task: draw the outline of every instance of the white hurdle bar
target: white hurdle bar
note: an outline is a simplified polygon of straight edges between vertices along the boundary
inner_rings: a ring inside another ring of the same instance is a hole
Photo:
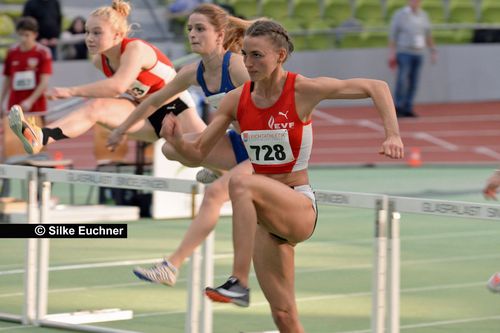
[[[43,168],[39,170],[39,178],[42,183],[41,208],[41,223],[48,223],[47,217],[49,209],[51,182],[58,182],[120,188],[144,190],[149,191],[166,191],[191,194],[192,206],[191,219],[196,215],[195,195],[202,192],[202,186],[195,181],[179,179],[168,179],[157,177],[139,175],[108,173],[72,170],[62,170]],[[63,328],[81,331],[111,333],[131,333],[127,331],[80,324],[64,324],[46,319],[47,311],[48,274],[49,239],[43,239],[39,248],[38,296],[37,323],[41,326]],[[188,308],[188,316],[192,321],[186,323],[186,332],[198,332],[198,325],[201,317],[211,316],[212,312],[200,307],[204,303],[200,300],[203,296],[199,284],[190,286],[195,289],[189,291]],[[201,265],[191,264],[190,279],[200,280],[200,275],[207,273],[201,271]],[[191,258],[192,262],[199,262],[199,250]],[[203,332],[209,333],[213,330],[211,326],[203,328]],[[204,258],[212,258],[212,253],[205,253]],[[191,327],[193,322],[195,327]]]
[[[26,240],[25,253],[24,295],[23,310],[21,316],[17,315],[5,313],[0,313],[0,319],[9,321],[20,322],[25,325],[33,324],[36,319],[36,293],[37,295],[36,276],[37,249],[38,239],[31,238]],[[35,219],[37,215],[38,204],[37,193],[37,169],[34,167],[8,165],[0,165],[0,178],[5,179],[15,179],[26,180],[28,184],[27,211],[27,223],[39,223]]]

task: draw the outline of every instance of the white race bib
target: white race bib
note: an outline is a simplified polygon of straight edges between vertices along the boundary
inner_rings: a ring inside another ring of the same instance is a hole
[[[26,71],[23,71],[14,73],[13,82],[13,90],[18,91],[31,90],[35,89],[36,85],[36,79],[35,72],[30,70]]]
[[[289,140],[287,129],[281,129],[279,130],[267,130],[245,131],[241,134],[242,140],[249,156],[250,161],[255,164],[262,165],[270,165],[283,164],[291,162],[295,159],[293,155]]]
[[[139,99],[143,97],[147,94],[151,87],[144,84],[137,80],[135,80],[129,88],[127,92],[134,97],[134,98]]]

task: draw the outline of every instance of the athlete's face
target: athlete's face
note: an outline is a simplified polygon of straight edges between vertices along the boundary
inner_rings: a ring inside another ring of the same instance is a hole
[[[34,47],[36,42],[36,39],[38,34],[36,32],[27,30],[18,30],[17,32],[18,38],[20,45],[23,49],[30,49]]]
[[[86,23],[86,36],[85,41],[90,54],[98,54],[102,53],[121,42],[120,34],[116,32],[108,21],[97,16],[90,16]]]
[[[246,36],[243,41],[242,52],[244,58],[244,62],[250,77],[252,81],[257,81],[269,77],[276,68],[281,65],[286,55],[285,49],[277,49],[268,36],[255,36],[257,37]]]
[[[408,3],[410,7],[414,10],[416,10],[420,7],[421,1],[422,0],[409,0]]]
[[[196,53],[203,54],[210,53],[214,51],[217,46],[222,44],[223,38],[223,33],[219,32],[216,32],[214,26],[211,24],[206,16],[198,13],[194,13],[189,16],[187,26],[188,36],[192,51]]]

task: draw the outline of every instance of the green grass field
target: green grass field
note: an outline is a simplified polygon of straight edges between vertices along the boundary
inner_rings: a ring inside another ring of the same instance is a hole
[[[486,291],[485,282],[493,272],[500,270],[500,224],[496,222],[404,214],[401,229],[401,331],[411,333],[500,333],[500,296]],[[183,267],[179,281],[175,288],[153,285],[137,280],[131,272],[132,265],[69,269],[67,265],[108,263],[159,258],[176,247],[188,224],[188,220],[160,221],[144,219],[128,224],[128,238],[100,240],[82,239],[51,239],[49,313],[108,308],[132,309],[135,319],[93,325],[133,330],[147,333],[166,332],[184,332],[187,291],[186,281],[187,265]],[[296,247],[296,296],[302,321],[307,332],[322,333],[370,333],[374,212],[369,210],[321,206],[318,224],[314,237]],[[310,172],[311,182],[316,189],[378,193],[407,196],[485,202],[479,191],[492,170],[487,167],[437,167],[433,168],[354,168],[316,169]],[[251,277],[252,299],[250,308],[244,309],[228,305],[214,305],[214,333],[275,331],[268,307],[254,276]],[[20,314],[23,298],[23,274],[19,271],[23,266],[25,240],[1,239],[0,244],[0,312]],[[216,233],[216,285],[227,278],[232,261],[231,226],[230,218],[221,218]],[[13,323],[0,322],[0,332],[55,333],[63,330],[19,326]],[[67,185],[57,185],[54,189],[63,200],[66,196]],[[79,191],[78,200],[85,198],[87,191]]]

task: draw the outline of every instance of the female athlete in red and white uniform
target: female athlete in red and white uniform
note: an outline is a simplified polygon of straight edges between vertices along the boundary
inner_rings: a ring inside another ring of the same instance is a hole
[[[249,306],[248,277],[252,258],[259,283],[271,307],[273,318],[280,332],[305,332],[299,320],[294,294],[294,246],[310,237],[315,227],[317,215],[314,194],[309,185],[307,166],[312,143],[310,125],[313,111],[317,104],[326,99],[348,99],[371,98],[382,119],[386,137],[381,146],[379,153],[398,159],[403,157],[403,146],[400,136],[392,97],[387,84],[379,80],[361,79],[338,80],[326,77],[310,78],[286,72],[282,66],[294,47],[282,26],[273,21],[259,20],[247,29],[242,48],[245,64],[253,83],[249,83],[228,93],[221,102],[215,118],[196,142],[186,142],[176,116],[170,115],[165,119],[163,131],[168,141],[181,153],[201,161],[214,144],[223,136],[228,125],[236,119],[240,124],[242,137],[255,171],[253,175],[237,174],[230,179],[229,188],[233,209],[233,235],[234,257],[232,276],[222,285],[216,288],[207,288],[205,292],[213,301],[230,302],[240,306]]]
[[[93,55],[92,62],[108,78],[93,83],[70,87],[56,87],[49,90],[46,95],[52,99],[62,99],[77,96],[93,98],[82,106],[67,116],[58,120],[44,128],[39,128],[27,123],[24,118],[22,109],[18,106],[13,107],[9,116],[10,126],[23,143],[27,153],[37,153],[45,145],[58,140],[76,137],[84,133],[97,123],[108,128],[113,128],[121,124],[141,101],[164,86],[175,77],[176,73],[169,59],[154,46],[140,39],[126,38],[129,30],[127,19],[130,12],[130,5],[122,0],[113,0],[112,6],[100,7],[91,13],[86,23],[86,42],[89,52]],[[184,91],[164,102],[161,107],[146,120],[142,120],[130,128],[127,133],[137,139],[152,142],[158,139],[164,116],[171,112],[179,116],[181,123],[189,131],[198,132],[204,129],[205,125],[196,112],[194,102],[188,92]]]

